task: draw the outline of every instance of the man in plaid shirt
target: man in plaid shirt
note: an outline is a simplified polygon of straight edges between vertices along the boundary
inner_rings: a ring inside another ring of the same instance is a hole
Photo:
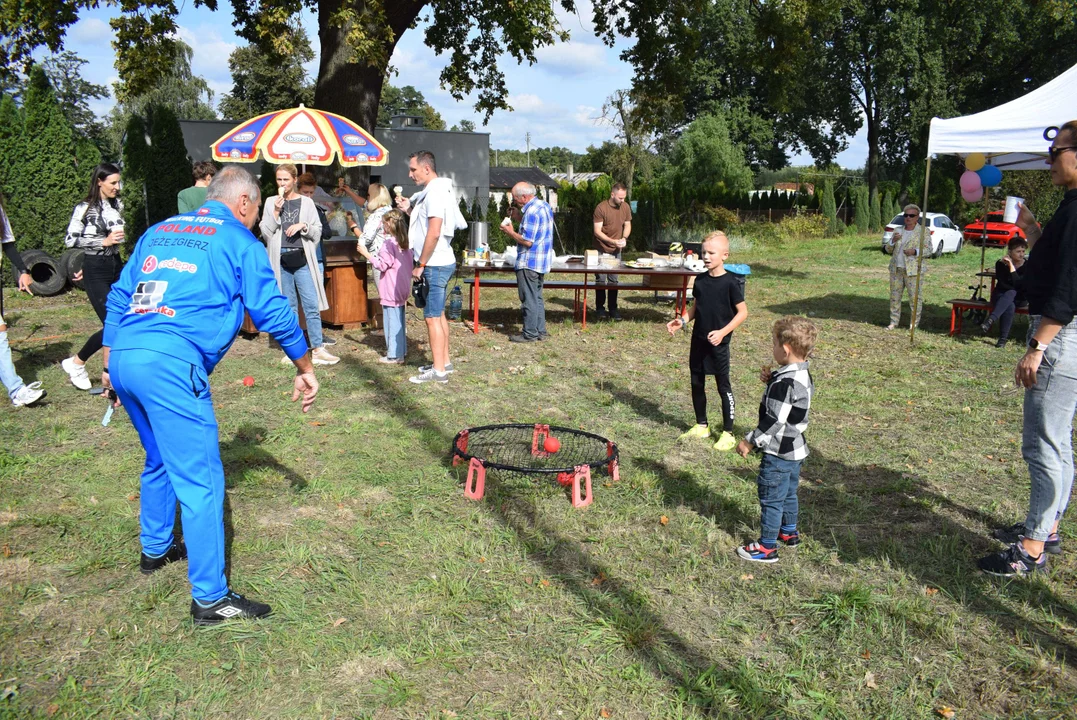
[[[806,318],[787,316],[777,320],[772,331],[774,360],[781,366],[774,370],[763,368],[759,377],[767,386],[759,411],[759,425],[740,442],[735,450],[745,458],[753,448],[763,452],[757,481],[761,512],[761,534],[759,540],[738,548],[737,555],[749,561],[772,563],[778,560],[777,541],[791,547],[800,543],[797,522],[799,507],[797,493],[801,463],[809,455],[804,433],[807,428],[809,410],[814,388],[807,361],[817,339],[817,328]]]
[[[550,205],[537,197],[535,187],[529,183],[519,182],[512,189],[513,203],[521,209],[522,215],[517,233],[507,217],[502,223],[501,230],[518,244],[517,260],[515,265],[523,326],[521,334],[510,336],[512,342],[533,342],[547,338],[544,301],[542,294],[545,273],[549,272],[553,257],[553,214]]]

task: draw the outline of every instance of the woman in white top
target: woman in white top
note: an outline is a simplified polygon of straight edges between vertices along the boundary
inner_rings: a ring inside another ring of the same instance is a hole
[[[317,251],[321,238],[321,221],[313,200],[299,193],[297,187],[298,170],[293,164],[282,164],[276,170],[278,192],[276,196],[266,198],[260,221],[260,229],[267,246],[268,256],[279,286],[296,314],[301,302],[314,365],[334,365],[339,359],[324,348],[320,312],[329,308],[323,284],[323,272],[317,258]],[[291,362],[286,356],[283,361]]]
[[[364,227],[360,233],[358,224],[354,222],[350,213],[348,214],[349,230],[358,237],[358,245],[363,247],[373,256],[377,256],[386,238],[383,223],[384,216],[391,208],[391,200],[388,190],[383,184],[373,183],[369,186],[367,200],[365,206],[367,215]],[[374,278],[376,284],[380,276],[380,271],[374,268]]]
[[[918,326],[922,313],[924,288],[922,276],[918,294],[916,289],[917,281],[920,234],[918,227],[921,211],[917,205],[909,204],[903,209],[904,226],[894,231],[886,248],[893,256],[889,264],[890,278],[890,322],[886,329],[891,331],[899,324],[903,293],[908,292],[910,307],[913,302],[913,295],[917,296],[915,312],[910,321],[911,326]],[[925,244],[925,253],[929,254],[929,249]]]

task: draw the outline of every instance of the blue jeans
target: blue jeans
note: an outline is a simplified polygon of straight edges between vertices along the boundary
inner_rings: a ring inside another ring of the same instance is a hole
[[[111,382],[141,440],[146,456],[141,479],[140,506],[141,545],[145,554],[156,557],[166,553],[172,544],[177,502],[180,507],[184,538],[188,549],[188,574],[194,599],[204,603],[213,603],[229,591],[225,576],[224,471],[220,456],[218,430],[208,378],[204,368],[155,351],[132,349],[114,351],[109,358]]]
[[[388,306],[382,305],[384,333],[387,349],[387,357],[391,359],[402,359],[406,356],[405,306]]]
[[[544,275],[533,270],[522,268],[516,270],[518,290],[518,295],[521,302],[522,328],[522,335],[530,339],[541,337],[547,335],[543,291]]]
[[[785,460],[768,453],[763,453],[757,478],[758,492],[761,508],[761,539],[775,542],[781,526],[795,526],[798,518],[799,506],[797,494],[800,470],[802,461]]]
[[[1059,331],[1046,350],[1036,376],[1036,385],[1025,390],[1022,454],[1029,468],[1030,482],[1030,505],[1025,524],[1026,537],[1039,541],[1046,541],[1056,519],[1060,519],[1066,510],[1074,481],[1072,438],[1073,419],[1077,405],[1077,318]],[[1041,316],[1032,316],[1028,333],[1029,339],[1039,325]]]
[[[13,400],[18,390],[22,388],[24,383],[16,371],[12,361],[10,349],[8,342],[6,329],[5,331],[0,331],[0,380],[5,388],[10,398]]]
[[[423,310],[424,318],[435,318],[443,315],[445,306],[448,284],[455,273],[456,263],[440,266],[427,266],[423,272],[428,284],[428,292],[426,304]]]
[[[294,270],[281,267],[281,281],[283,293],[287,298],[292,309],[298,315],[297,303],[301,301],[311,350],[316,349],[323,346],[321,318],[318,308],[318,297],[314,282],[322,283],[324,274],[323,266],[319,264],[317,280],[312,279],[309,269],[306,265]]]

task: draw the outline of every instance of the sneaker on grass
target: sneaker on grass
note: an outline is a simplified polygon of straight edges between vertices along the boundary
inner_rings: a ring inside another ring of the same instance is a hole
[[[1000,540],[1005,543],[1010,544],[1018,542],[1021,538],[1025,536],[1025,526],[1024,522],[1018,522],[1011,526],[996,529],[992,533],[993,537]],[[1044,549],[1046,553],[1058,555],[1062,553],[1060,538],[1058,533],[1051,533],[1045,542]]]
[[[428,372],[434,369],[432,364],[430,365],[420,366],[417,371],[421,374]],[[450,374],[454,373],[454,367],[452,362],[447,362],[445,366],[444,370],[446,374]]]
[[[794,547],[800,544],[801,540],[798,532],[795,530],[789,533],[779,531],[777,539],[788,547]]]
[[[431,368],[415,376],[409,378],[410,382],[417,384],[422,384],[430,382],[436,382],[444,384],[448,382],[448,372],[440,373]]]
[[[185,544],[180,540],[174,540],[173,544],[163,555],[156,557],[152,557],[142,552],[140,559],[140,572],[147,575],[151,574],[168,564],[182,560],[187,559],[187,550]]]
[[[72,385],[81,390],[91,390],[92,384],[87,371],[84,365],[80,365],[75,362],[73,357],[63,359],[61,364],[62,368],[68,375]]]
[[[41,387],[42,383],[37,381],[32,383],[24,385],[17,390],[14,397],[10,399],[15,407],[30,406],[46,396],[47,392]]]
[[[714,449],[724,452],[732,451],[737,444],[736,438],[729,431],[723,431],[714,445]]]
[[[391,358],[387,356],[383,356],[379,358],[379,362],[385,364],[391,364],[402,365],[405,361],[403,357],[397,358]]]
[[[709,439],[711,436],[709,425],[703,424],[697,424],[678,437],[682,440],[689,439]]]
[[[737,555],[743,559],[756,562],[769,563],[774,563],[778,561],[778,552],[777,548],[766,548],[757,541],[737,548]]]
[[[1004,551],[981,558],[978,562],[979,568],[985,573],[997,576],[1006,577],[1028,576],[1037,572],[1045,572],[1047,567],[1046,553],[1042,553],[1039,558],[1032,558],[1023,548],[1019,542],[1012,544]]]
[[[331,354],[323,347],[316,348],[311,354],[312,363],[316,365],[336,365],[340,360],[340,358]]]
[[[209,606],[204,606],[193,599],[191,605],[191,614],[195,624],[203,626],[216,624],[225,620],[234,619],[254,619],[264,617],[272,613],[269,605],[248,599],[241,595],[230,590],[225,596]]]

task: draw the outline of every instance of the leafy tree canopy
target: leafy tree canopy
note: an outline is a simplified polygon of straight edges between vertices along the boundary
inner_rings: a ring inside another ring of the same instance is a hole
[[[442,117],[426,100],[422,93],[410,84],[399,89],[387,82],[382,87],[377,120],[377,127],[390,127],[392,115],[400,113],[422,116],[424,128],[435,130],[443,130],[447,127]]]

